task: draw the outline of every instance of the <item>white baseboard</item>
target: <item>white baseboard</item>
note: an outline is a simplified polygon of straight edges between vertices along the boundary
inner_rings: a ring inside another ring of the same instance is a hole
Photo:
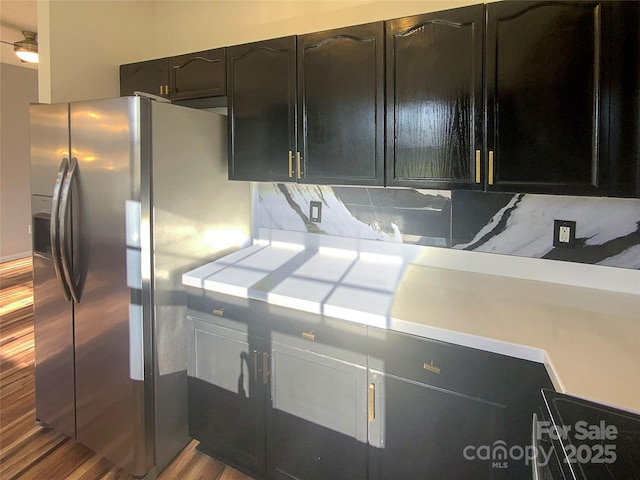
[[[29,250],[27,251],[21,252],[9,255],[3,256],[0,257],[0,263],[2,263],[18,259],[32,256],[32,252],[33,251]]]

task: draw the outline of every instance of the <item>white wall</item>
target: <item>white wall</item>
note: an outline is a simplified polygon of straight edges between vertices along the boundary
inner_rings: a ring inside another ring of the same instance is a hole
[[[272,38],[321,30],[478,3],[478,0],[352,0],[348,1],[336,0],[216,0],[108,1],[38,0],[38,25],[41,62],[39,67],[40,101],[46,103],[111,97],[119,94],[118,65],[125,63]]]
[[[31,239],[28,229],[31,220],[30,205],[30,146],[29,123],[29,103],[37,101],[38,89],[37,80],[38,74],[36,70],[2,63],[0,69],[0,262],[31,255]]]
[[[146,0],[136,1],[97,1],[39,0],[38,5],[38,19],[40,60],[39,75],[40,88],[39,96],[41,103],[52,103],[119,96],[119,65],[157,55],[157,46],[155,42],[155,2]]]
[[[187,0],[183,1],[161,1],[157,3],[156,18],[157,24],[156,41],[162,56],[172,55],[290,35],[307,33],[380,20],[480,3],[476,0],[357,0],[347,1],[325,0],[254,0],[240,1],[228,0],[200,1]]]

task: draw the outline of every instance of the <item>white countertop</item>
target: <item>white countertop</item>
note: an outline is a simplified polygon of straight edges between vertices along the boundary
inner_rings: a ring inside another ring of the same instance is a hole
[[[640,412],[640,296],[632,294],[424,266],[401,256],[322,247],[315,249],[296,244],[261,241],[254,245],[184,274],[182,283],[190,286],[361,323],[544,363],[558,391]]]

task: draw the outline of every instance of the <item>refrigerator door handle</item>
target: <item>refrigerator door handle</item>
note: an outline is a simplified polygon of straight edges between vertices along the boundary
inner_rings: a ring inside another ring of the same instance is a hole
[[[62,192],[62,184],[66,177],[68,169],[69,163],[67,158],[63,158],[61,162],[53,192],[52,205],[50,220],[50,237],[53,263],[55,274],[62,287],[64,295],[67,301],[71,300],[70,290],[63,277],[61,258],[61,249],[59,224],[60,212],[60,203]]]
[[[76,303],[80,302],[79,288],[73,277],[73,268],[71,264],[71,260],[68,254],[70,250],[70,239],[68,235],[68,226],[67,219],[70,214],[69,207],[70,190],[75,178],[77,170],[77,158],[72,158],[70,164],[62,189],[60,212],[60,248],[62,263],[62,267],[65,280],[70,292],[71,296]]]

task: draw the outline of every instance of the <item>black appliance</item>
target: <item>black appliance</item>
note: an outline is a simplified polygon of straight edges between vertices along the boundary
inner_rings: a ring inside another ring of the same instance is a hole
[[[640,480],[640,414],[585,400],[580,398],[543,389],[542,392],[546,407],[541,410],[539,416],[534,414],[532,431],[535,450],[535,458],[533,462],[533,480]]]

